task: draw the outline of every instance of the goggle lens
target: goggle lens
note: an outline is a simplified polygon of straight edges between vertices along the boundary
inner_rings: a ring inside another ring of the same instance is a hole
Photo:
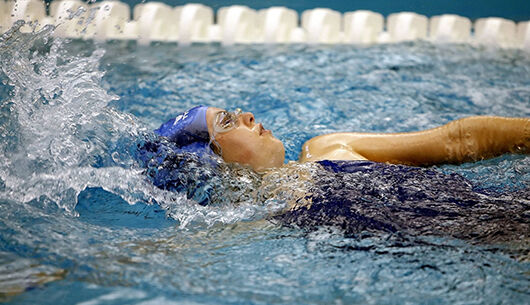
[[[214,123],[214,131],[217,133],[222,133],[227,132],[235,128],[239,125],[239,121],[238,118],[241,113],[242,113],[241,109],[237,108],[234,112],[222,111],[218,112],[216,115]]]

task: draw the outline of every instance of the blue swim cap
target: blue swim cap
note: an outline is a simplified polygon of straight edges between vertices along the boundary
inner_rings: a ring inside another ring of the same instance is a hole
[[[210,140],[206,118],[206,110],[209,108],[205,106],[197,106],[190,109],[161,125],[159,128],[154,131],[158,136],[162,136],[167,138],[185,151],[194,152],[200,152],[208,147]]]

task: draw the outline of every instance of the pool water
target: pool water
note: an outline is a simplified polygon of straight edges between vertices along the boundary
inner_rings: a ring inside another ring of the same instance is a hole
[[[182,193],[161,190],[152,185],[135,159],[135,148],[152,135],[151,131],[176,114],[197,104],[250,111],[285,144],[287,160],[296,160],[303,142],[317,135],[336,131],[399,132],[431,128],[468,115],[530,116],[530,56],[522,51],[478,48],[467,45],[435,45],[425,42],[364,47],[352,46],[262,45],[242,46],[155,44],[146,46],[120,41],[101,43],[52,39],[49,28],[40,33],[23,35],[14,30],[0,38],[0,101],[0,129],[2,161],[0,165],[0,300],[15,304],[404,304],[525,304],[529,297],[530,268],[528,233],[507,243],[479,243],[442,236],[410,236],[398,233],[345,235],[339,228],[322,226],[311,230],[278,224],[268,217],[285,207],[284,197],[245,196],[260,178],[244,168],[229,169],[242,173],[226,203],[199,206]],[[530,177],[530,155],[505,155],[494,159],[460,165],[433,167],[436,172],[461,174],[479,188],[520,195],[512,200],[526,207],[523,217],[528,224]],[[296,191],[298,181],[281,177],[282,181]]]

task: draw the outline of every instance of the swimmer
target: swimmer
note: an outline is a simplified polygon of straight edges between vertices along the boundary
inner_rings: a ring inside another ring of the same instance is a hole
[[[506,153],[528,153],[530,146],[530,118],[510,118],[490,116],[474,116],[457,120],[436,128],[416,132],[398,133],[367,133],[345,132],[322,135],[308,140],[302,147],[299,162],[306,162],[328,160],[366,160],[396,164],[423,166],[447,163],[453,164],[490,158]],[[192,151],[198,151],[197,147],[209,148],[229,163],[236,163],[250,167],[259,172],[284,165],[285,150],[282,142],[273,136],[272,132],[264,128],[262,124],[257,122],[252,113],[238,110],[231,112],[219,108],[199,106],[195,107],[167,122],[154,132],[158,135],[165,137],[183,147],[193,147]]]
[[[246,202],[264,203],[270,198],[287,204],[266,218],[284,225],[302,227],[310,230],[324,226],[339,227],[348,237],[363,232],[388,233],[400,232],[409,235],[432,235],[447,236],[480,242],[502,242],[529,238],[530,224],[524,217],[528,210],[525,198],[529,198],[528,189],[509,191],[481,188],[458,174],[447,174],[431,169],[406,165],[424,166],[446,163],[458,163],[489,158],[505,153],[528,153],[530,145],[530,119],[483,116],[464,118],[433,129],[406,133],[336,133],[318,136],[307,141],[303,146],[298,163],[284,164],[285,150],[283,144],[250,113],[237,110],[232,112],[217,108],[197,106],[163,124],[155,132],[159,137],[153,141],[148,141],[139,149],[140,157],[153,184],[162,189],[180,192],[201,205],[219,205]],[[218,163],[219,155],[225,162]],[[232,166],[230,162],[244,166]]]

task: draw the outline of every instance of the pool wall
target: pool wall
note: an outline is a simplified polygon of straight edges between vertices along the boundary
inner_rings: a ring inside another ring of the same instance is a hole
[[[226,45],[238,43],[279,43],[360,44],[391,43],[416,40],[428,40],[438,43],[466,43],[507,48],[521,48],[530,51],[530,21],[517,22],[499,17],[480,18],[472,22],[469,18],[451,14],[440,15],[429,17],[412,12],[393,13],[384,18],[382,14],[366,10],[359,10],[343,13],[327,8],[318,8],[306,10],[300,14],[295,10],[281,6],[271,7],[257,10],[241,5],[221,7],[214,13],[214,8],[200,4],[187,4],[173,7],[161,2],[148,2],[135,5],[132,9],[128,4],[118,1],[103,1],[90,4],[77,0],[52,1],[47,9],[45,1],[37,0],[26,0],[8,1],[0,0],[0,29],[3,33],[18,20],[23,20],[28,23],[23,29],[27,31],[49,24],[56,25],[55,35],[62,37],[103,40],[121,39],[128,40],[136,40],[143,44],[153,41],[170,41],[186,44],[197,42],[219,42]]]

